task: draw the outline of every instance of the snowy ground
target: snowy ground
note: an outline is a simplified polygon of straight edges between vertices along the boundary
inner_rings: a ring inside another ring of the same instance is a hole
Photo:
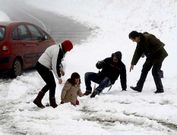
[[[82,91],[85,92],[84,79],[84,73],[88,71],[93,71],[98,72],[94,65],[97,61],[109,56],[114,52],[120,50],[123,54],[123,60],[127,67],[128,87],[127,92],[121,92],[119,79],[109,93],[106,88],[104,93],[93,99],[86,97],[80,97],[80,106],[74,107],[69,104],[60,105],[55,109],[48,107],[44,109],[40,109],[33,105],[32,101],[44,83],[40,77],[36,72],[28,72],[17,78],[12,80],[8,80],[0,79],[0,126],[0,134],[4,135],[8,134],[31,135],[81,135],[143,135],[177,135],[177,102],[176,98],[177,92],[177,76],[175,71],[177,67],[173,59],[176,58],[177,42],[176,36],[177,34],[177,0],[133,0],[104,0],[54,0],[33,0],[27,1],[26,2],[36,7],[51,11],[57,14],[67,16],[86,25],[95,29],[92,35],[81,45],[76,45],[74,49],[65,57],[66,75],[63,79],[66,80],[73,71],[79,72],[82,78]],[[150,73],[145,84],[143,92],[139,93],[134,92],[129,89],[129,85],[135,85],[140,73],[144,59],[142,59],[131,73],[129,71],[130,61],[136,46],[128,38],[128,33],[133,30],[146,31],[153,33],[163,41],[166,45],[165,47],[169,54],[168,58],[164,61],[163,69],[165,73],[165,77],[163,81],[165,92],[164,94],[154,94],[155,88],[153,80]],[[60,101],[61,85],[57,85],[56,97],[58,104]],[[0,12],[0,20],[10,20],[5,14]],[[43,101],[44,105],[48,103],[48,95],[46,95]]]

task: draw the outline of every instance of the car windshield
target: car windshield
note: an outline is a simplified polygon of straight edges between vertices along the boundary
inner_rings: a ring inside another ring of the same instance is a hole
[[[0,26],[0,40],[4,40],[3,39],[5,35],[5,28],[6,27]]]

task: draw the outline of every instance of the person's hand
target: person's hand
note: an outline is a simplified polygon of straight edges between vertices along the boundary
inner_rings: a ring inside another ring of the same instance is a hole
[[[130,68],[130,73],[131,71],[132,69],[133,71],[134,65],[131,65]]]
[[[76,106],[76,103],[70,102],[73,106]]]
[[[103,66],[104,62],[103,61],[99,61],[96,63],[96,67],[99,69],[101,69]]]
[[[76,99],[76,105],[79,105],[80,104],[78,99],[77,101]]]
[[[64,76],[65,74],[64,70],[61,68],[60,71],[61,76]]]
[[[58,80],[59,84],[62,84],[62,79],[61,78]]]
[[[61,101],[60,104],[64,104],[64,101]]]

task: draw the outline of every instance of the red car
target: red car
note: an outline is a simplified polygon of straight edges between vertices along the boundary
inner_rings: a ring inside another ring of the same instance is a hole
[[[10,73],[11,76],[14,77],[21,75],[22,71],[25,69],[34,67],[37,61],[40,56],[45,50],[45,49],[51,45],[55,44],[55,42],[52,38],[52,37],[39,27],[33,24],[26,22],[0,22],[0,72],[6,72]]]

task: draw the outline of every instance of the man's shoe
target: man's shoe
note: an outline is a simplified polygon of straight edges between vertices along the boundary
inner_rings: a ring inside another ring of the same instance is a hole
[[[91,91],[86,91],[84,94],[84,96],[89,96],[87,95],[91,94]]]
[[[135,91],[140,92],[141,92],[141,89],[140,89],[136,87],[131,86],[129,87]]]
[[[94,90],[90,97],[91,98],[93,98],[100,93],[99,91],[95,90]]]
[[[164,93],[164,91],[162,90],[158,90],[154,92],[155,94]]]

